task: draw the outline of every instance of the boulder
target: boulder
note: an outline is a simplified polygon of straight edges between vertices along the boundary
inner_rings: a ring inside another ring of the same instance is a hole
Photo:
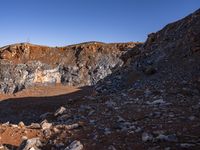
[[[25,140],[22,142],[17,150],[41,150],[42,145],[43,145],[39,138],[34,138],[26,140]]]

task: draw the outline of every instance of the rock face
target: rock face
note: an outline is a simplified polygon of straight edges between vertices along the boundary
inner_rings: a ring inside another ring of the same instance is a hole
[[[148,37],[146,41],[141,47],[137,47],[125,55],[124,55],[126,59],[130,59],[126,65],[125,65],[119,70],[106,78],[102,80],[96,85],[96,89],[100,92],[114,92],[117,90],[121,90],[125,87],[129,86],[133,86],[136,88],[141,87],[145,87],[146,84],[152,84],[152,86],[156,85],[158,90],[159,89],[171,84],[179,84],[183,82],[190,83],[194,82],[193,79],[197,79],[200,73],[199,71],[200,57],[200,10],[197,11],[186,17],[176,22],[169,24],[159,31],[155,33],[151,33]],[[197,85],[197,81],[195,84]],[[137,53],[135,52],[140,51]]]
[[[0,91],[4,93],[14,93],[24,88],[37,84],[53,84],[60,83],[68,85],[82,86],[89,85],[93,85],[110,74],[116,69],[120,67],[125,63],[121,56],[136,46],[141,44],[139,43],[130,43],[108,44],[93,42],[87,42],[89,43],[84,43],[65,47],[53,48],[42,46],[33,45],[28,43],[17,44],[4,47],[0,49]]]

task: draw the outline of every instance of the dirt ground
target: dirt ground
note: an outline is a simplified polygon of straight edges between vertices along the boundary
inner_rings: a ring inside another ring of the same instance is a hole
[[[21,98],[26,97],[46,97],[51,96],[62,95],[71,93],[76,92],[80,90],[78,87],[66,86],[60,85],[62,84],[56,84],[58,85],[44,86],[36,86],[28,88],[16,93],[17,94],[0,94],[0,100],[13,99]]]
[[[43,134],[41,130],[28,128],[24,125],[20,125],[20,120],[26,123],[26,125],[33,123],[29,120],[29,116],[34,118],[30,113],[28,117],[26,114],[30,110],[37,120],[33,122],[39,122],[37,119],[40,115],[44,113],[53,111],[58,108],[58,106],[64,105],[68,101],[82,97],[86,95],[90,95],[95,92],[93,92],[92,88],[88,87],[84,88],[85,89],[81,88],[69,86],[65,86],[58,84],[57,85],[45,86],[37,86],[29,88],[15,94],[0,94],[0,112],[1,110],[0,116],[1,120],[0,131],[0,144],[4,144],[9,145],[13,148],[20,145],[20,143],[24,140],[23,138],[25,137],[29,139],[31,138],[38,137],[43,138]],[[4,103],[8,104],[7,110],[5,110]],[[13,124],[9,124],[6,122],[11,122],[18,124],[18,125]],[[5,117],[5,112],[7,112],[7,117]],[[3,118],[7,118],[6,120],[2,120]],[[9,109],[11,109],[11,114],[9,110]]]

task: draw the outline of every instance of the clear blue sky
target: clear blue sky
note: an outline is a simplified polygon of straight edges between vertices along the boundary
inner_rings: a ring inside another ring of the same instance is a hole
[[[18,42],[25,42],[28,40],[32,43],[53,46],[62,46],[70,44],[88,41],[116,42],[139,41],[145,41],[147,34],[154,32],[160,29],[165,25],[169,23],[177,20],[187,15],[200,8],[200,0],[0,0],[0,46]]]

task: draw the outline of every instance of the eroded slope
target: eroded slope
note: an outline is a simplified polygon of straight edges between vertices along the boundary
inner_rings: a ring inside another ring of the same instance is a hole
[[[1,92],[6,93],[14,93],[24,88],[37,84],[50,84],[61,83],[66,85],[81,86],[89,85],[93,85],[113,72],[124,64],[122,57],[125,53],[137,46],[141,43],[122,43],[108,44],[96,42],[89,42],[65,47],[57,47],[53,48],[42,46],[33,45],[28,43],[16,44],[4,47],[0,49],[0,68],[1,66],[0,75],[0,86]]]

